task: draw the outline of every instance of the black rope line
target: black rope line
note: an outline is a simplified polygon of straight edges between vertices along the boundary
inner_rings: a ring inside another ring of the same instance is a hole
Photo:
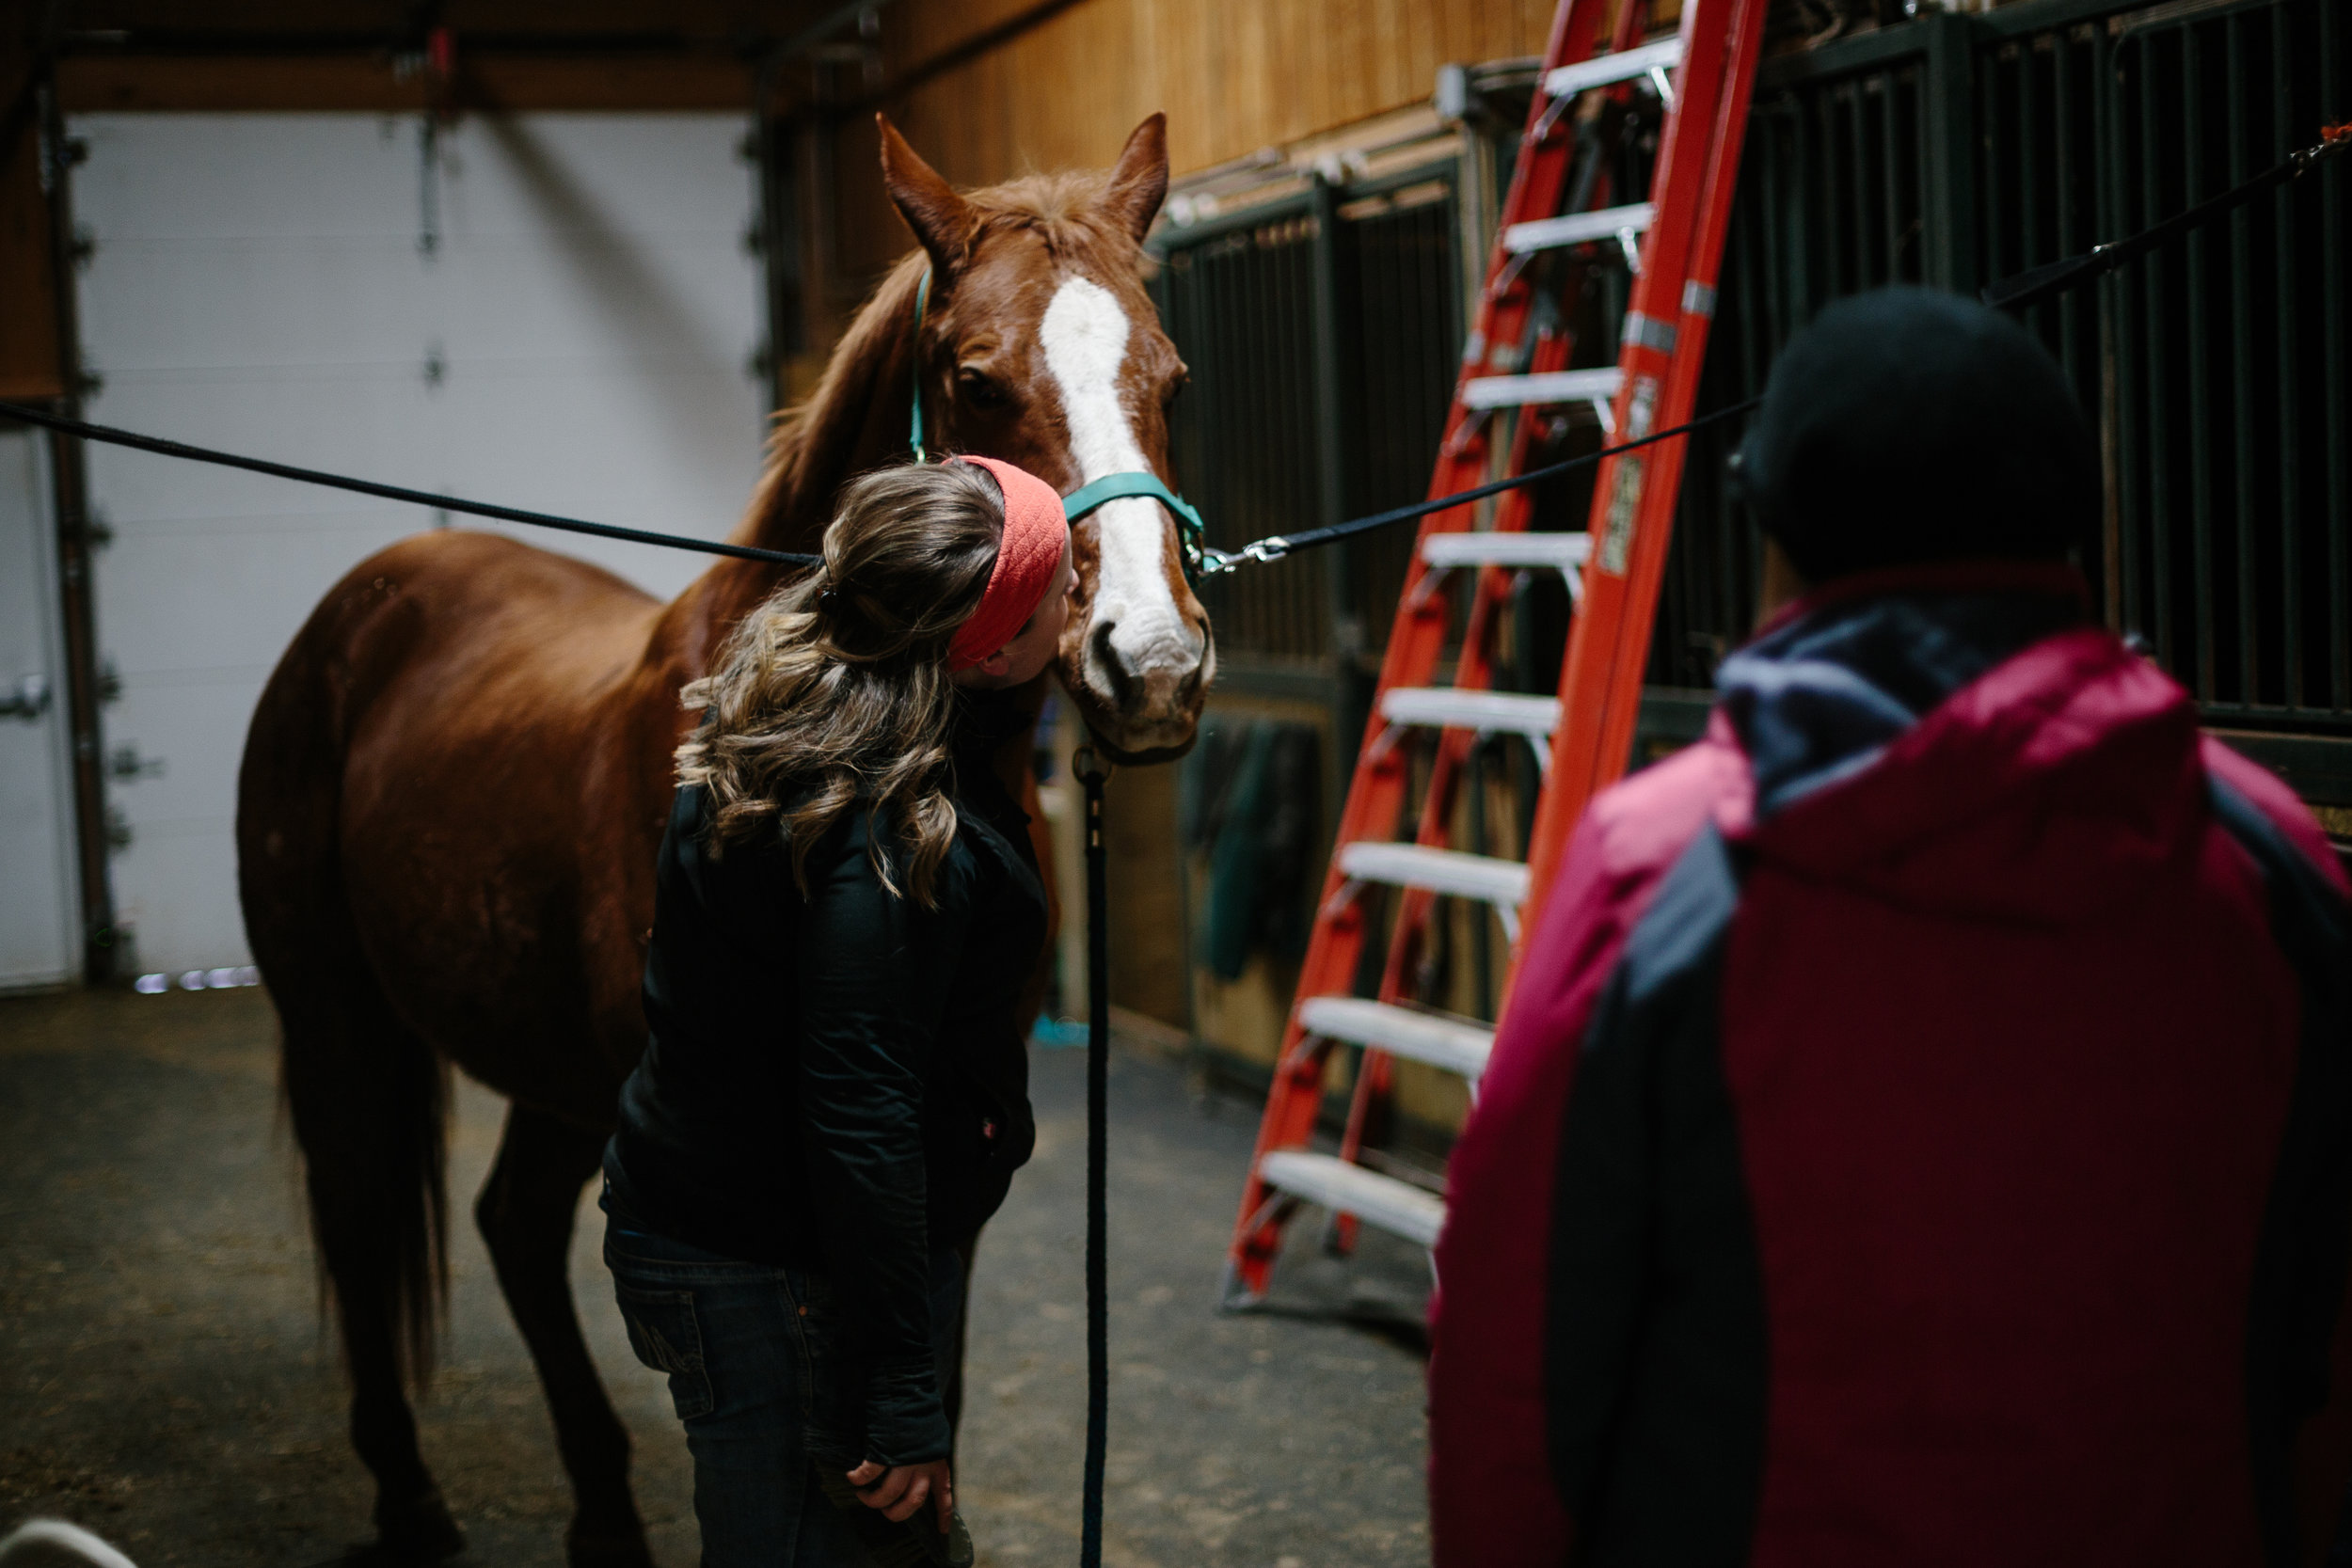
[[[582,534],[795,566],[821,564],[821,557],[640,530],[470,500],[227,452],[68,418],[17,403],[0,402],[0,415],[103,443],[453,512]],[[1755,408],[1760,397],[1726,406],[1677,426],[1451,495],[1291,535],[1268,537],[1230,554],[1216,552],[1220,570],[1230,570],[1245,562],[1272,560],[1375,529],[1453,508],[1599,463],[1609,456],[1666,440]]]
[[[75,420],[15,403],[0,402],[0,415],[91,440],[165,455],[246,470],[270,476],[453,512],[583,534],[794,566],[819,565],[821,557],[628,528],[454,498],[211,450]]]
[[[2027,270],[1986,286],[1979,294],[1984,305],[2019,311],[2110,272],[2165,244],[2211,222],[2273,188],[2294,180],[2319,159],[2352,149],[2352,124],[2323,128],[2323,141],[2293,153],[2281,163],[2224,192],[2131,236],[2103,244],[2085,253]]]
[[[1619,453],[1677,437],[1756,408],[1764,401],[1760,395],[1718,409],[1677,426],[1606,447],[1597,451],[1532,469],[1447,496],[1289,535],[1269,536],[1231,552],[1216,552],[1221,559],[1216,570],[1229,571],[1244,562],[1277,560],[1304,548],[1314,547],[1388,525],[1438,513],[1595,465]]]
[[[1107,768],[1089,746],[1082,746],[1073,758],[1073,769],[1083,786],[1086,811],[1086,870],[1088,899],[1088,979],[1089,1009],[1086,1289],[1088,1364],[1088,1420],[1084,1456],[1080,1557],[1081,1568],[1101,1568],[1108,1407],[1106,1200],[1107,1077],[1109,1045],[1107,876],[1104,816]]]

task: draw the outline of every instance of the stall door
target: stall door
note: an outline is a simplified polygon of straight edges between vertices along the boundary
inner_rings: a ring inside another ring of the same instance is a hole
[[[95,420],[318,468],[617,523],[717,537],[735,523],[755,476],[766,411],[756,372],[761,284],[744,236],[753,228],[754,172],[741,159],[745,119],[722,115],[469,117],[430,135],[415,116],[98,115],[72,123],[90,153],[74,177],[77,219],[96,246],[78,281]],[[237,764],[252,705],[280,652],[326,589],[361,558],[399,537],[451,522],[426,510],[115,449],[92,448],[89,477],[97,514],[114,533],[95,576],[99,640],[121,687],[104,720],[112,797],[130,837],[112,863],[118,907],[144,969],[178,974],[249,963],[234,889],[233,804]],[[702,569],[707,558],[515,529],[536,544],[595,560],[666,597]]]

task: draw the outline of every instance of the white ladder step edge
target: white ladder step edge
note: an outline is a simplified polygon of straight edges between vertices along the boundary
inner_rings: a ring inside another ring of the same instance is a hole
[[[1331,1156],[1301,1150],[1279,1150],[1266,1154],[1258,1164],[1261,1180],[1280,1192],[1355,1217],[1428,1247],[1434,1247],[1446,1216],[1443,1199],[1422,1189]]]
[[[1393,688],[1381,698],[1380,715],[1391,723],[1467,729],[1483,732],[1506,731],[1536,739],[1549,736],[1557,726],[1561,704],[1556,697],[1441,688]]]
[[[1594,211],[1583,212],[1511,225],[1503,230],[1502,244],[1504,250],[1516,254],[1616,238],[1625,232],[1645,232],[1654,221],[1655,206],[1646,202]]]
[[[1337,861],[1343,875],[1350,879],[1417,888],[1443,895],[1484,900],[1514,912],[1528,894],[1532,875],[1526,863],[1418,845],[1361,840],[1341,847]]]
[[[1555,98],[1643,76],[1655,69],[1674,70],[1682,61],[1682,44],[1678,36],[1619,53],[1606,54],[1555,69],[1545,77],[1544,91]]]
[[[1511,568],[1550,568],[1571,573],[1590,558],[1592,538],[1588,532],[1541,532],[1512,531],[1435,532],[1422,540],[1422,558],[1430,566],[1446,568],[1488,565]]]
[[[1621,372],[1616,366],[1531,374],[1478,377],[1464,383],[1461,396],[1466,408],[1487,409],[1580,402],[1613,402],[1621,384]]]
[[[1493,1029],[1464,1020],[1361,998],[1328,996],[1307,999],[1299,1008],[1299,1023],[1309,1034],[1338,1041],[1370,1047],[1476,1080],[1485,1069],[1495,1038]]]

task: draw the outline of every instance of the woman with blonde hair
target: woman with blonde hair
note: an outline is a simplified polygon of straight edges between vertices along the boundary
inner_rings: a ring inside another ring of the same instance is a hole
[[[1033,1143],[1020,996],[1045,942],[1046,903],[1022,814],[988,764],[1023,718],[1003,694],[1043,673],[1062,633],[1073,578],[1068,527],[1056,491],[1013,465],[978,458],[876,471],[850,484],[823,541],[823,569],[782,589],[743,622],[713,673],[683,694],[707,719],[678,751],[679,787],[662,847],[644,991],[651,1041],[622,1092],[619,1125],[606,1155],[607,1259],[634,1351],[668,1379],[692,1452],[705,1568],[971,1560],[953,1507],[944,1386],[958,1339],[963,1245],[995,1210]]]

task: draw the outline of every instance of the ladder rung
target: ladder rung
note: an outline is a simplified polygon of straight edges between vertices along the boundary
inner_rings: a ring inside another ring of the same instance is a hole
[[[1451,1017],[1359,998],[1326,996],[1309,999],[1300,1006],[1299,1023],[1307,1032],[1329,1039],[1371,1047],[1474,1080],[1484,1072],[1494,1038],[1492,1028]]]
[[[1422,555],[1428,566],[1447,568],[1488,565],[1525,569],[1556,569],[1567,574],[1581,566],[1590,555],[1591,540],[1588,532],[1543,532],[1510,531],[1452,531],[1431,533],[1422,541]]]
[[[1648,202],[1565,214],[1550,218],[1515,224],[1505,229],[1502,240],[1504,250],[1515,254],[1612,239],[1627,231],[1645,232],[1654,219],[1654,207]]]
[[[1507,731],[1536,738],[1549,736],[1557,725],[1561,705],[1556,697],[1444,688],[1396,688],[1383,694],[1381,716],[1391,723],[1457,728],[1480,731]]]
[[[1286,1194],[1358,1218],[1428,1247],[1433,1247],[1442,1227],[1446,1208],[1441,1198],[1420,1188],[1328,1155],[1298,1150],[1280,1150],[1266,1154],[1260,1163],[1259,1175],[1267,1184]]]
[[[1678,36],[1620,53],[1601,55],[1554,70],[1545,78],[1545,93],[1555,98],[1643,76],[1654,69],[1673,70],[1682,62],[1682,44]]]
[[[1472,378],[1462,387],[1462,403],[1470,409],[1509,407],[1587,401],[1610,402],[1614,400],[1621,383],[1621,372],[1614,367],[1528,374]]]
[[[1412,844],[1361,841],[1342,846],[1337,861],[1343,876],[1351,879],[1416,888],[1442,895],[1478,899],[1512,910],[1525,898],[1530,883],[1530,869],[1525,863]]]

